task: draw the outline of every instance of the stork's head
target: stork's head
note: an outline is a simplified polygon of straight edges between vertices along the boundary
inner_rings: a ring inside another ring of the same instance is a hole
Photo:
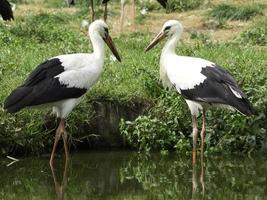
[[[183,30],[183,26],[182,25],[179,21],[175,20],[167,20],[169,21],[165,22],[161,30],[147,47],[145,50],[146,52],[150,50],[151,49],[162,40],[167,37],[167,38],[174,37],[178,37],[182,34]]]
[[[100,36],[104,41],[110,49],[115,57],[117,58],[117,60],[121,62],[121,59],[115,46],[109,34],[109,29],[107,24],[102,20],[96,20],[90,24],[89,29],[89,33],[90,37],[94,37],[96,35]]]

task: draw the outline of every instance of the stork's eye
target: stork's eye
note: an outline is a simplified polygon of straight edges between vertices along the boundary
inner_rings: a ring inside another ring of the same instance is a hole
[[[171,27],[172,26],[168,26],[164,28],[164,31],[169,31]]]
[[[109,32],[108,28],[104,27],[104,30],[106,34],[109,34]]]

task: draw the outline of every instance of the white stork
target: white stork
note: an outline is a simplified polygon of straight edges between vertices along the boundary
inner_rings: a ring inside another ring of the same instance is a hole
[[[105,54],[104,43],[105,42],[111,50],[118,61],[121,61],[120,57],[110,37],[107,24],[101,20],[95,20],[89,27],[89,34],[93,48],[93,53],[81,53],[61,55],[51,58],[37,66],[22,85],[16,88],[6,99],[4,103],[4,108],[10,113],[14,113],[24,108],[43,104],[47,107],[52,107],[53,111],[60,120],[60,122],[56,132],[54,144],[50,159],[50,165],[53,166],[54,155],[57,144],[60,138],[63,138],[66,161],[68,158],[68,153],[67,134],[65,128],[65,119],[77,104],[82,96],[97,82],[103,70],[104,58]]]
[[[124,31],[123,30],[123,28],[125,13],[124,15],[125,11],[125,6],[126,0],[121,0],[121,10],[120,25],[120,32]],[[132,15],[134,30],[136,29],[135,24],[135,16],[136,18],[135,14],[136,16],[135,12],[135,8],[136,0],[132,0],[132,9],[133,17]],[[161,6],[166,9],[167,5],[167,1],[169,0],[157,0],[158,4],[159,2]]]
[[[234,79],[228,72],[218,65],[210,61],[201,58],[176,55],[175,50],[177,43],[179,40],[183,31],[183,27],[182,24],[175,20],[168,20],[163,26],[161,30],[144,51],[147,51],[154,47],[158,42],[167,37],[168,39],[162,51],[160,59],[160,76],[163,83],[164,87],[174,88],[177,92],[183,96],[191,112],[193,128],[193,165],[196,161],[196,151],[198,130],[197,127],[197,116],[201,110],[203,115],[203,120],[201,134],[201,157],[203,160],[203,153],[205,134],[205,111],[211,106],[225,107],[232,110],[236,110],[243,114],[249,116],[257,113],[251,104],[244,93],[241,90]]]

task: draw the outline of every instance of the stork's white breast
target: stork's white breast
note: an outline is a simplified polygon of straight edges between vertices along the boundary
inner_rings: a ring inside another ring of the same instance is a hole
[[[85,88],[87,89],[97,82],[102,72],[103,66],[103,61],[94,57],[92,54],[72,54],[64,56],[66,55],[58,56],[58,57],[62,63],[62,67],[63,66],[65,71],[55,77],[58,77],[61,84],[67,85],[67,87]]]
[[[213,63],[209,61],[200,58],[181,56],[174,55],[170,55],[163,58],[162,63],[163,65],[166,69],[167,75],[171,83],[175,86],[178,91],[183,90],[192,89],[196,86],[204,82],[204,81],[207,77],[201,73],[202,68],[208,66],[213,67]]]

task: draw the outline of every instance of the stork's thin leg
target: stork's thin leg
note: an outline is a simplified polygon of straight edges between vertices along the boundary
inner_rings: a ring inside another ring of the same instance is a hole
[[[65,129],[65,123],[63,119],[62,120],[63,122],[62,123],[64,124],[63,129],[62,136],[64,144],[65,156],[66,162],[68,162],[69,158],[68,142],[67,137],[67,133]]]
[[[202,199],[205,199],[205,182],[204,181],[205,171],[203,159],[201,159],[201,168],[200,181],[202,188]]]
[[[125,0],[121,0],[121,10],[120,25],[120,32],[122,33],[123,32],[124,18],[125,3]]]
[[[200,182],[202,186],[202,199],[204,199],[205,195],[205,190],[204,175],[205,174],[204,171],[204,162],[203,158],[204,150],[205,134],[205,110],[203,109],[202,117],[203,119],[202,123],[201,138],[201,169]]]
[[[104,6],[104,20],[106,23],[107,19],[107,3],[105,3]]]
[[[135,0],[133,0],[132,8],[133,16],[133,24],[134,32],[136,29],[135,18],[136,14],[135,9]]]
[[[90,0],[91,6],[91,10],[92,14],[91,12],[92,19],[92,23],[95,19],[94,5],[93,0]]]
[[[192,200],[194,200],[196,195],[195,192],[196,194],[197,184],[197,176],[196,165],[191,166],[193,167],[192,170]]]
[[[64,146],[66,161],[67,162],[69,158],[68,146],[67,139],[67,133],[65,129],[65,120],[62,118],[61,117],[59,125],[56,131],[55,140],[53,148],[50,159],[50,166],[53,167],[54,158],[55,152],[58,142],[59,141],[61,137],[63,138]]]
[[[196,159],[197,151],[196,153],[197,143],[197,138],[198,134],[197,125],[197,119],[196,115],[193,115],[192,117],[193,133],[192,132],[193,138],[193,150],[192,155],[193,153],[192,157],[192,161],[193,165],[196,163]]]
[[[58,127],[56,131],[54,144],[53,147],[50,159],[50,166],[53,167],[54,157],[55,152],[58,142],[60,139],[62,135],[62,121],[61,119]],[[64,120],[63,122],[63,127],[64,125]]]
[[[203,164],[203,159],[204,149],[205,135],[205,111],[203,108],[203,117],[202,115],[203,120],[202,124],[201,137],[201,161]]]

